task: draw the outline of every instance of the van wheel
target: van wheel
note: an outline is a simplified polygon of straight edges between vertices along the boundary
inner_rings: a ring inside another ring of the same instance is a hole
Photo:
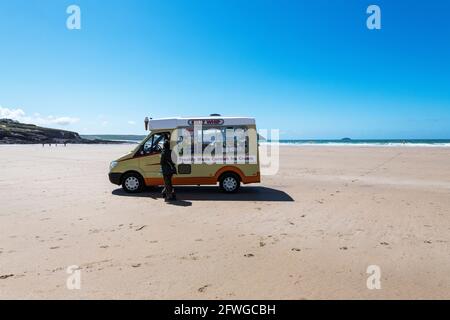
[[[135,173],[127,173],[123,178],[122,183],[122,187],[126,192],[131,193],[138,193],[142,191],[144,187],[144,182],[142,178],[139,174]]]
[[[220,186],[221,190],[227,193],[233,193],[237,191],[239,189],[240,185],[240,181],[237,175],[232,173],[225,173],[221,178],[220,182]]]

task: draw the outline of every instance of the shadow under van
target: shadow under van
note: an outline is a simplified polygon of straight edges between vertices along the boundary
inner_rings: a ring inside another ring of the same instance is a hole
[[[267,187],[259,186],[248,186],[241,188],[239,193],[233,193],[229,194],[218,191],[217,187],[213,186],[180,186],[175,187],[177,199],[184,200],[207,201],[258,201],[281,202],[293,202],[294,200],[290,195],[283,191]],[[157,199],[162,197],[160,187],[152,187],[150,188],[146,188],[145,192],[139,193],[128,193],[121,189],[116,189],[112,191],[112,194],[117,196],[136,197],[143,197]]]

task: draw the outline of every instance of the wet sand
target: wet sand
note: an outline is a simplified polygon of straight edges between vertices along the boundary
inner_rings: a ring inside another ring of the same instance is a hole
[[[214,187],[177,187],[179,201],[168,205],[160,198],[159,190],[149,190],[139,195],[128,195],[107,180],[109,162],[129,150],[130,145],[46,147],[36,146],[0,146],[0,299],[43,298],[70,299],[100,298],[189,299],[383,299],[450,299],[450,148],[376,147],[281,147],[281,171],[275,176],[264,177],[261,184],[245,186],[235,195],[224,195]],[[366,286],[368,265],[378,265],[381,270],[381,290],[369,290]],[[77,265],[81,274],[81,290],[70,290],[66,288],[67,267]]]

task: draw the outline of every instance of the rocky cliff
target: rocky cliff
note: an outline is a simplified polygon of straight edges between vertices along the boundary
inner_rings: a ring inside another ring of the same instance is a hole
[[[0,119],[0,144],[25,144],[56,143],[63,144],[61,143],[78,144],[102,144],[119,143],[121,142],[95,139],[93,140],[81,138],[79,134],[75,132],[57,129],[41,127],[31,124],[26,124],[16,121],[8,119]]]

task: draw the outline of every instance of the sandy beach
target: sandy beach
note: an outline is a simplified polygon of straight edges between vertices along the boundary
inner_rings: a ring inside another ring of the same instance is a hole
[[[65,299],[217,299],[450,299],[450,148],[380,147],[329,147],[323,146],[281,147],[280,171],[276,176],[262,177],[262,183],[242,187],[240,193],[231,195],[220,193],[216,187],[177,187],[179,202],[171,205],[163,202],[158,189],[131,196],[110,183],[107,176],[109,163],[133,147],[129,145],[76,145],[52,146],[0,146],[0,299],[46,298]],[[366,286],[368,265],[378,265],[381,271],[381,290],[369,290]],[[77,265],[81,273],[81,290],[70,290],[66,288],[67,267]]]

